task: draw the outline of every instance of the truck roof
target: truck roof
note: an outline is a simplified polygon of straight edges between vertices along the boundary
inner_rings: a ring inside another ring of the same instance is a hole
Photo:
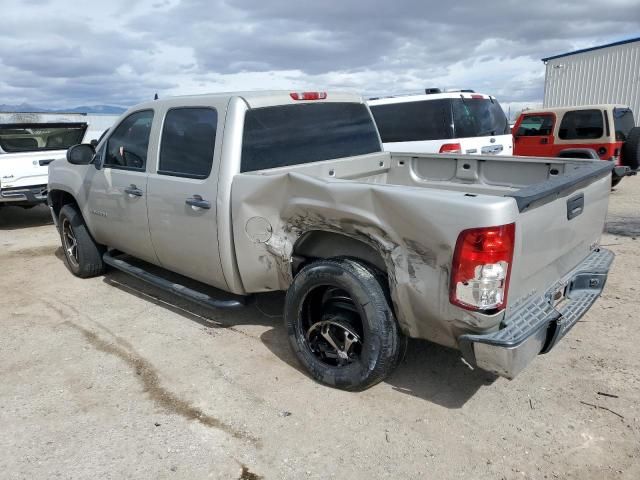
[[[228,92],[212,93],[193,95],[169,97],[165,99],[154,100],[137,105],[132,110],[147,107],[151,107],[160,103],[168,104],[171,106],[180,106],[186,99],[195,99],[206,100],[207,98],[219,100],[221,98],[230,98],[234,97],[241,98],[245,101],[250,108],[257,108],[281,105],[305,103],[327,103],[336,102],[363,103],[363,99],[360,95],[348,92],[326,91],[278,90],[270,90],[266,91],[250,91]],[[320,98],[308,100],[304,99],[304,94],[311,94],[318,93]],[[299,100],[293,98],[292,94],[298,94]]]
[[[491,98],[496,99],[493,96],[475,92],[467,91],[449,91],[451,92],[431,93],[402,94],[370,98],[367,102],[371,106],[411,102],[435,100],[448,99],[458,99],[462,97],[466,99],[480,98],[489,100]]]

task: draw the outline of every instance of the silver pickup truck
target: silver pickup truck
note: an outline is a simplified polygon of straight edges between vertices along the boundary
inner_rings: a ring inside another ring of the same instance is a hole
[[[395,153],[382,152],[379,136],[367,105],[355,95],[328,92],[256,92],[170,98],[139,105],[127,111],[95,148],[86,144],[71,147],[66,158],[50,164],[48,201],[60,234],[68,268],[80,278],[100,275],[110,265],[195,302],[219,308],[240,308],[253,293],[286,290],[285,323],[292,349],[316,381],[347,390],[362,390],[384,379],[400,363],[408,337],[425,339],[460,350],[467,363],[511,379],[537,355],[549,351],[593,304],[604,287],[613,254],[598,246],[609,201],[611,162],[566,159]],[[235,295],[229,299],[189,284],[193,280]],[[182,284],[161,274],[167,270],[188,278]]]

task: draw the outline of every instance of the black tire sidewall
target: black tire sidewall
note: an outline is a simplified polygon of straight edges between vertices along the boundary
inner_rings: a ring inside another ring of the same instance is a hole
[[[362,390],[384,379],[397,364],[400,351],[399,330],[383,289],[372,269],[350,259],[320,260],[304,268],[295,278],[287,293],[285,309],[285,324],[290,344],[296,355],[314,379],[331,386],[347,390]],[[327,285],[338,287],[348,292],[359,310],[363,326],[364,339],[360,359],[352,364],[340,367],[333,367],[324,363],[311,352],[301,325],[300,314],[306,297],[314,288]]]

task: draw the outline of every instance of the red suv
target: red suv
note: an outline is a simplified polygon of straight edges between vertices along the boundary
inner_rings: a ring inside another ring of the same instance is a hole
[[[512,130],[514,138],[514,155],[525,156],[591,158],[613,161],[620,167],[630,167],[615,169],[612,179],[614,185],[618,183],[625,174],[634,174],[640,165],[640,127],[636,127],[631,109],[621,105],[589,105],[591,106],[550,108],[539,110],[529,110],[521,113]]]

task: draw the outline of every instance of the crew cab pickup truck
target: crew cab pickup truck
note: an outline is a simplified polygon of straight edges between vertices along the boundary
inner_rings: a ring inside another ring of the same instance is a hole
[[[400,362],[409,336],[460,349],[468,364],[513,379],[537,354],[548,352],[592,305],[604,287],[613,254],[598,246],[608,205],[611,162],[470,155],[385,153],[368,107],[357,95],[328,92],[258,92],[180,97],[141,104],[127,111],[96,147],[84,144],[71,147],[65,159],[51,163],[49,173],[49,204],[59,231],[68,269],[78,277],[100,276],[108,265],[204,305],[223,308],[241,307],[250,294],[287,290],[284,317],[290,344],[298,359],[317,381],[346,390],[361,390],[384,379]],[[224,300],[206,285],[235,295]]]

